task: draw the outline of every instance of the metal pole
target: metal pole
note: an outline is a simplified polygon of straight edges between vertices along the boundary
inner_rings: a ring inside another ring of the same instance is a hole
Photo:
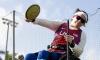
[[[6,50],[6,53],[5,52],[6,56],[5,56],[5,59],[7,57],[7,53],[9,52],[7,50],[8,47],[7,47],[8,46],[8,34],[9,34],[9,25],[13,26],[13,56],[12,56],[12,60],[15,60],[15,27],[16,27],[15,24],[17,25],[19,23],[15,22],[15,10],[13,10],[13,21],[9,19],[6,19],[6,18],[2,18],[2,20],[7,21],[7,22],[3,22],[3,23],[8,25],[8,29],[7,29],[7,40],[6,40],[6,49],[5,50]],[[13,24],[13,25],[12,25]],[[6,60],[6,59],[5,60]]]
[[[15,9],[13,12],[13,56],[12,60],[15,60]]]
[[[69,44],[67,40],[67,60],[69,60]],[[69,20],[67,20],[67,35],[69,35]]]
[[[8,60],[7,56],[8,52],[7,48],[8,50],[8,41],[9,29],[9,21],[7,24],[7,35],[6,44],[5,55],[5,60]]]

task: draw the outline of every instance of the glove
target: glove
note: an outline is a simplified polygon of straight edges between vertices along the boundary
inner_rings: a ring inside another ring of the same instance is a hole
[[[40,6],[36,4],[32,5],[27,9],[27,10],[25,14],[26,21],[29,22],[34,22],[38,15],[39,15],[40,11]]]
[[[71,44],[74,39],[74,37],[70,35],[64,35],[65,40],[69,42]]]
[[[26,19],[26,22],[34,22],[36,20],[34,19],[32,20]]]

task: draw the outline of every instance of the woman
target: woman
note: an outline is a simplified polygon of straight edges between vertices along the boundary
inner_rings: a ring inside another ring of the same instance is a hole
[[[86,38],[85,34],[80,28],[86,24],[88,20],[88,15],[85,11],[78,9],[76,9],[76,10],[73,16],[72,16],[70,24],[68,26],[68,23],[66,22],[50,21],[43,19],[39,19],[37,18],[32,21],[31,20],[27,20],[27,22],[33,22],[31,23],[36,24],[50,29],[55,32],[55,37],[53,41],[49,46],[48,50],[47,51],[45,50],[35,53],[26,54],[28,55],[26,57],[25,60],[59,60],[60,58],[61,57],[67,53],[66,51],[68,50],[68,56],[69,58],[67,59],[71,60],[76,60],[74,59],[78,60],[78,58],[81,54],[82,53],[86,42]],[[68,48],[68,49],[66,48],[67,46]],[[73,59],[72,58],[73,56]]]

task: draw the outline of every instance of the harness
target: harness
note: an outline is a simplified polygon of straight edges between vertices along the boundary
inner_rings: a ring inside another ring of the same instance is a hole
[[[66,50],[66,45],[48,45],[47,49],[48,48],[49,50],[49,48],[61,50]]]

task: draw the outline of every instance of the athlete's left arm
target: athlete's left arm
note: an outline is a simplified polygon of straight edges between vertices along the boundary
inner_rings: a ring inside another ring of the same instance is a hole
[[[75,56],[79,57],[82,53],[84,49],[86,42],[86,35],[82,30],[81,39],[81,40],[79,44],[77,45],[76,43],[74,48],[72,48]]]

